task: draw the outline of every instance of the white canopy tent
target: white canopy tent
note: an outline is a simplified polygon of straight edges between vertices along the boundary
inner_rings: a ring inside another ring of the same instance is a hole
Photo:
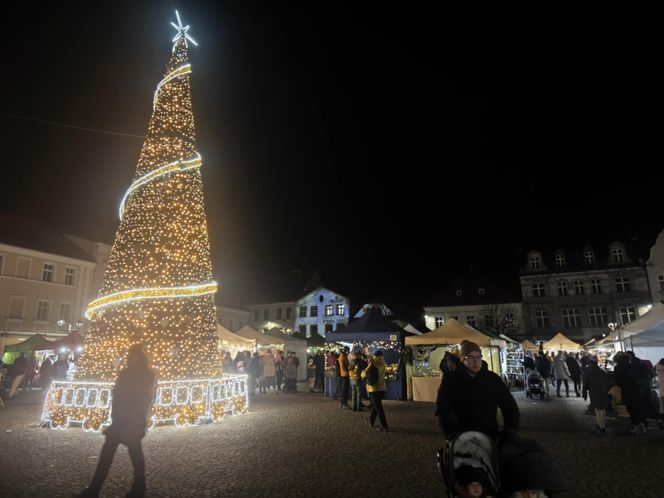
[[[219,338],[219,347],[221,350],[230,351],[233,358],[234,358],[238,351],[250,351],[252,352],[256,350],[256,340],[242,337],[230,331],[221,325],[217,323],[217,335]]]
[[[616,329],[612,335],[615,342],[619,347],[621,343],[624,349],[634,351],[635,355],[640,358],[649,360],[654,364],[664,357],[664,304],[660,302],[655,305],[646,313],[642,317],[627,325]]]
[[[551,339],[542,345],[544,351],[551,351],[549,350],[557,351],[561,350],[566,351],[578,351],[582,349],[581,345],[569,339],[563,334],[560,332]]]

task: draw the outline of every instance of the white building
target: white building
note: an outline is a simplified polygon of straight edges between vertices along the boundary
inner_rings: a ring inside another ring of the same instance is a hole
[[[3,213],[0,217],[0,313],[2,334],[5,344],[15,344],[38,332],[52,339],[66,335],[70,329],[78,330],[84,319],[84,312],[88,304],[97,294],[102,282],[106,259],[110,250],[110,245],[62,235],[35,221]],[[57,325],[60,320],[65,325]]]
[[[298,312],[295,321],[295,330],[305,337],[309,337],[316,333],[323,336],[328,332],[332,332],[344,327],[348,324],[350,315],[349,306],[349,299],[324,287],[318,287],[313,290],[298,300],[296,304]]]
[[[240,309],[221,306],[217,306],[217,310],[218,322],[229,331],[234,332],[238,331],[246,325],[250,324],[251,312],[247,310]]]

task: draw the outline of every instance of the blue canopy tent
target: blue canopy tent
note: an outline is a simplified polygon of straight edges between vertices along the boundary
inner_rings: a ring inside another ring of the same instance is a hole
[[[353,321],[346,327],[340,330],[326,333],[325,338],[327,343],[337,343],[348,344],[351,350],[368,350],[371,355],[378,350],[382,351],[385,361],[388,367],[386,375],[386,392],[385,399],[405,399],[406,383],[405,367],[402,357],[405,346],[404,342],[405,337],[413,335],[405,330],[383,315],[379,309],[373,307],[361,317]],[[326,392],[333,396],[336,391],[336,379],[326,378],[330,385],[326,387]]]

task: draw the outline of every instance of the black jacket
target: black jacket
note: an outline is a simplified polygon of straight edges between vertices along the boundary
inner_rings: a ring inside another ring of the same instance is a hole
[[[514,399],[500,377],[494,373],[483,368],[473,379],[465,368],[451,372],[447,378],[443,380],[439,389],[437,401],[437,413],[441,427],[446,436],[456,432],[477,431],[484,433],[493,438],[498,437],[497,408],[501,409],[505,429],[519,430],[519,409]]]

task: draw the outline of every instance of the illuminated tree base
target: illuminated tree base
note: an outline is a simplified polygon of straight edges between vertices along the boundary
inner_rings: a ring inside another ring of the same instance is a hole
[[[218,421],[227,413],[235,415],[245,413],[248,407],[247,376],[223,374],[221,378],[210,379],[168,381],[158,381],[155,399],[149,418],[151,422],[150,429],[156,425],[171,423],[182,427]],[[52,428],[65,429],[71,426],[80,426],[86,431],[99,432],[112,423],[112,382],[72,381],[54,381],[47,394],[42,414],[42,425]]]

